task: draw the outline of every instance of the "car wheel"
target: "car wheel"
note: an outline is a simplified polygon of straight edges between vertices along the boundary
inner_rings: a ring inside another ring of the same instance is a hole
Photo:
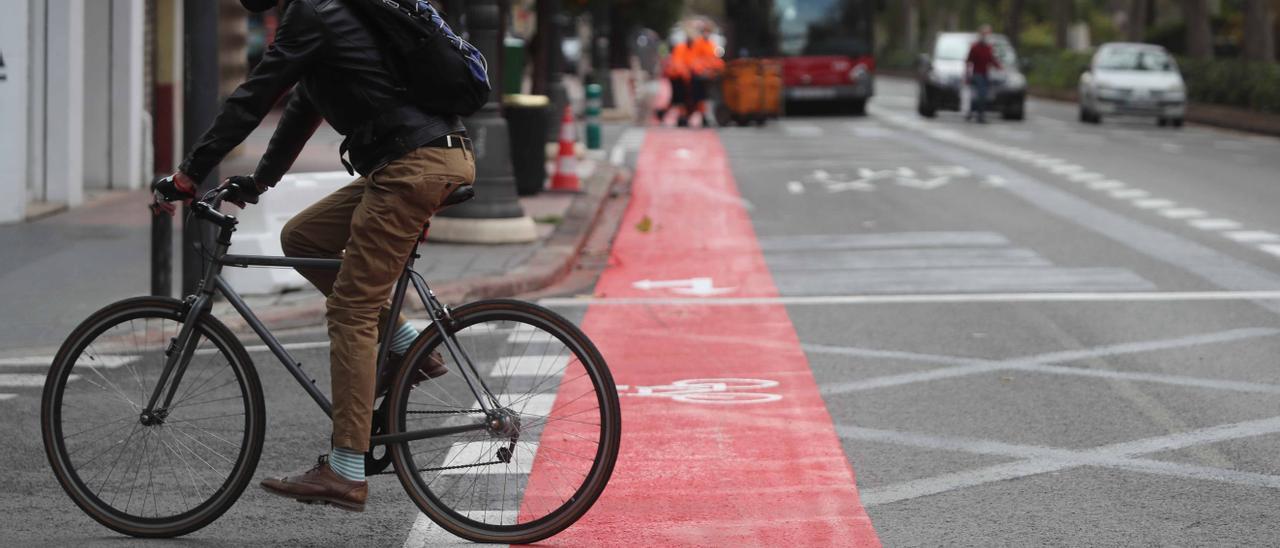
[[[918,102],[918,112],[922,117],[929,118],[933,118],[936,116],[937,110],[935,106],[930,103],[926,96],[922,94],[922,95]]]
[[[1184,119],[1182,118],[1173,118],[1171,121],[1172,126],[1176,128],[1180,128],[1182,127],[1184,123]]]
[[[1020,121],[1025,119],[1025,108],[1024,104],[1019,104],[1014,107],[1006,108],[1002,113],[1002,118],[1006,120]]]
[[[1170,120],[1167,119],[1163,117],[1159,117],[1157,120],[1157,125],[1160,127],[1165,127],[1170,124]]]

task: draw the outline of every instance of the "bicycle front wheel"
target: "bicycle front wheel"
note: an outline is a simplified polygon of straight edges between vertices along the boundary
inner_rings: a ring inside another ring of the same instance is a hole
[[[454,357],[434,327],[424,332],[410,351],[392,389],[388,412],[390,433],[486,423],[485,429],[391,445],[391,455],[400,481],[419,508],[436,523],[457,536],[476,542],[523,544],[543,540],[569,527],[588,511],[606,487],[620,447],[621,421],[617,389],[602,357],[586,335],[569,321],[545,308],[519,301],[497,300],[474,303],[455,310],[448,336],[457,342],[463,354]],[[428,358],[433,351],[439,351],[450,371],[446,375],[414,384],[414,361]],[[475,390],[493,407],[488,413],[478,403]]]
[[[92,518],[115,531],[137,537],[172,537],[190,533],[211,523],[234,503],[251,478],[261,452],[264,429],[263,398],[260,383],[243,346],[222,323],[207,315],[195,327],[195,349],[170,405],[149,416],[142,415],[164,368],[167,350],[188,317],[181,302],[172,299],[136,298],[109,305],[82,323],[65,341],[50,368],[41,403],[41,426],[46,453],[57,480],[76,504]]]

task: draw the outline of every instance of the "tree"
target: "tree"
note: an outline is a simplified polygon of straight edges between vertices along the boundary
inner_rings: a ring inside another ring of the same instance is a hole
[[[1208,0],[1182,0],[1182,13],[1186,28],[1186,54],[1191,57],[1207,59],[1213,57],[1212,31],[1209,11]]]
[[[1055,43],[1056,47],[1062,49],[1069,47],[1069,33],[1071,25],[1075,17],[1075,1],[1059,0],[1051,2],[1052,8],[1052,16],[1054,29]]]
[[[1024,0],[1009,0],[1007,9],[1005,12],[1004,33],[1014,47],[1017,48],[1020,44],[1021,26],[1023,13]]]
[[[1133,42],[1140,42],[1144,41],[1146,33],[1146,26],[1149,16],[1148,9],[1151,3],[1147,0],[1130,0],[1128,14],[1126,22],[1128,39]]]
[[[1275,62],[1274,26],[1274,14],[1270,0],[1244,0],[1244,35],[1241,54],[1245,59],[1266,62]]]

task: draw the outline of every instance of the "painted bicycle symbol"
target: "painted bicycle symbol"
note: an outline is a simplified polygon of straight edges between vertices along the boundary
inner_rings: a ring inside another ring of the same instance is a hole
[[[701,378],[675,381],[668,385],[648,386],[639,386],[617,385],[621,396],[665,398],[684,403],[720,405],[764,403],[782,400],[782,395],[756,391],[778,386],[779,382],[770,380],[738,378]]]

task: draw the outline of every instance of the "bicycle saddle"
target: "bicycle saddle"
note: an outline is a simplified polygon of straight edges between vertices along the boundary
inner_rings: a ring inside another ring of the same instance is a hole
[[[474,185],[463,185],[453,190],[443,201],[440,206],[441,209],[451,206],[463,203],[475,197]]]

